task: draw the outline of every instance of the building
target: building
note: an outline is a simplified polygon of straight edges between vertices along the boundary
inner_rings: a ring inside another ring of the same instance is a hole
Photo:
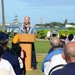
[[[20,26],[23,24],[18,21],[18,16],[16,15],[14,20],[12,20],[14,21],[9,24],[5,24],[5,29],[6,27],[7,32],[11,32],[12,31],[17,33],[19,29],[19,25]],[[1,29],[2,29],[2,25],[0,28]]]
[[[65,27],[66,28],[72,27],[70,28],[75,28],[75,25],[66,24]]]
[[[42,18],[40,16],[40,24],[42,24]]]
[[[9,24],[11,25],[6,25],[5,27],[7,30],[7,32],[12,32],[10,31],[17,32],[18,32],[19,28],[19,27],[23,24],[18,21],[18,17],[19,16],[15,15],[15,19],[12,20],[14,21]]]

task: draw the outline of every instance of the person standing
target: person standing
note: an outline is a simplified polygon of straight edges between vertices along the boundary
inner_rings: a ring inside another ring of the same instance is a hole
[[[50,40],[52,36],[52,31],[48,30],[47,35],[47,39]]]
[[[24,19],[24,24],[23,22],[22,26],[19,27],[19,29],[18,33],[22,33],[25,34],[23,33],[28,34],[36,34],[35,25],[32,25],[30,22],[30,17],[29,16],[25,16]]]
[[[24,25],[23,23],[22,27],[19,28],[19,33],[32,34],[36,34],[35,26],[33,25],[31,25],[30,21],[30,17],[29,16],[25,16],[24,19]],[[36,64],[37,66],[36,60],[36,56],[35,49],[34,42],[32,42],[32,66],[35,70],[36,68]]]

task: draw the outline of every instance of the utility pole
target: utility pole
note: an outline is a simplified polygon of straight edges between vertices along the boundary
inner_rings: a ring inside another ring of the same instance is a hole
[[[2,31],[5,32],[5,20],[4,9],[4,0],[1,0],[2,6]]]

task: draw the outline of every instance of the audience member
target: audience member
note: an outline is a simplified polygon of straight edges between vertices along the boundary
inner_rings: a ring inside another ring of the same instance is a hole
[[[51,42],[54,50],[52,52],[47,55],[46,56],[42,64],[42,67],[41,67],[42,72],[44,72],[45,75],[48,75],[50,70],[51,70],[53,67],[57,65],[57,63],[55,62],[55,65],[54,66],[50,65],[51,61],[52,61],[52,58],[54,55],[62,54],[63,53],[63,50],[61,49],[61,45],[60,45],[60,39],[56,37],[54,37]],[[59,65],[59,63],[61,64],[65,64],[65,61],[61,58],[61,55],[59,55],[59,56],[61,59],[58,60],[58,58],[57,58],[58,62],[59,62],[58,64]],[[61,60],[64,62],[61,62]],[[59,61],[60,61],[60,62]],[[60,62],[61,62],[61,63]]]
[[[67,35],[63,34],[59,37],[60,41],[61,48],[63,48],[65,44],[66,36]],[[53,50],[52,44],[50,40],[50,48],[48,52],[48,54],[52,52]]]
[[[74,35],[73,34],[69,34],[68,37],[68,41],[75,41],[74,39]]]
[[[66,61],[67,63],[63,68],[56,71],[51,74],[54,75],[75,75],[75,42],[68,42],[64,47],[64,51],[63,49],[64,53],[63,52],[62,56]]]
[[[10,63],[6,60],[2,58],[2,55],[4,51],[3,47],[0,46],[0,75],[16,75],[13,68]]]
[[[20,63],[20,67],[23,73],[23,75],[27,74],[26,73],[25,64],[25,54],[24,50],[22,50],[19,44],[19,36],[17,34],[13,37],[12,42],[12,46],[11,50],[17,55],[18,55],[19,63]]]
[[[8,48],[8,44],[9,40],[8,41],[9,36],[5,33],[4,32],[0,32],[0,45],[4,48],[4,52],[2,56],[2,58],[8,60],[12,66],[16,74],[17,75],[22,75],[22,74],[19,63],[18,58],[18,56],[11,52],[12,51]]]
[[[65,43],[69,43],[67,42],[71,41],[75,42],[75,39],[73,34],[72,33],[68,35],[66,39]]]
[[[64,47],[66,38],[67,38],[65,34],[62,34],[59,38],[61,42],[61,48],[63,48]]]
[[[52,31],[48,30],[47,34],[47,38],[49,41],[52,36]]]
[[[57,37],[58,33],[58,30],[53,30],[52,33],[52,37]]]

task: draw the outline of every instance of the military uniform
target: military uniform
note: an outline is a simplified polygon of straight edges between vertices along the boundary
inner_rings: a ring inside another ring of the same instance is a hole
[[[12,66],[16,74],[17,75],[22,75],[22,74],[19,63],[18,58],[18,56],[17,56],[11,52],[10,51],[8,47],[7,48],[8,42],[8,38],[9,38],[8,34],[4,33],[5,32],[0,32],[0,45],[4,48],[4,52],[2,56],[2,58],[8,60]]]
[[[11,64],[16,74],[17,75],[22,75],[22,74],[19,63],[18,58],[18,56],[12,53],[7,50],[5,50],[2,56],[2,58],[8,60]]]
[[[75,75],[75,61],[74,63],[70,63],[64,66],[63,68],[56,71],[51,74],[52,75]]]

